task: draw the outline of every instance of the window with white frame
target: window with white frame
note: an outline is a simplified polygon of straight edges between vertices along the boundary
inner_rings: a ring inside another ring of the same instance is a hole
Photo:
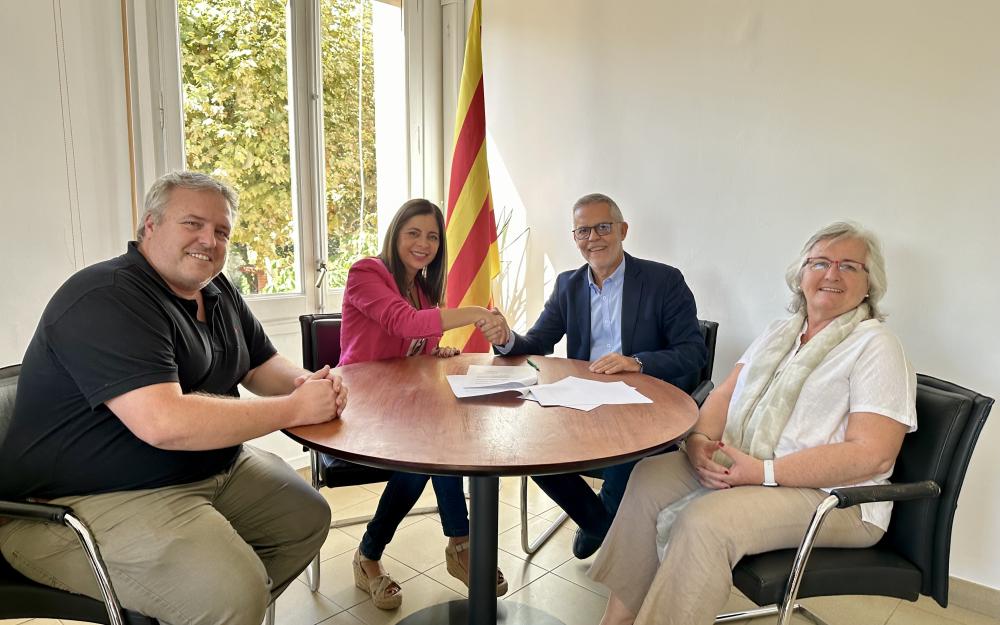
[[[369,0],[315,0],[312,11],[294,13],[292,5],[281,0],[176,0],[185,166],[223,178],[240,192],[241,204],[227,265],[228,277],[246,295],[304,293],[302,248],[314,243],[311,257],[326,259],[328,287],[343,287],[349,265],[358,258],[378,253],[378,214],[391,214],[407,195],[406,65],[401,2]],[[296,97],[321,103],[322,128],[310,130],[325,138],[321,149],[311,153],[320,163],[308,163],[310,151],[297,150],[295,125]],[[296,185],[305,175],[298,168],[325,174],[311,185],[318,201],[304,204],[317,213],[300,220]],[[321,94],[294,79],[310,72],[295,69],[295,63],[311,63],[318,74]],[[316,38],[294,38],[292,20],[309,20],[299,30],[318,33]],[[313,46],[314,50],[297,51],[299,45]]]

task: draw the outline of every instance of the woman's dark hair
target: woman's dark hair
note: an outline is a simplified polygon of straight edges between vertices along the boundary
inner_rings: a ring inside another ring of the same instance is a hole
[[[399,235],[405,223],[412,217],[422,215],[434,215],[439,231],[439,246],[436,256],[422,272],[418,272],[415,281],[434,306],[439,306],[444,298],[446,277],[447,250],[444,217],[440,207],[425,199],[411,199],[403,204],[393,218],[385,235],[379,257],[384,262],[394,279],[401,294],[405,297],[408,286],[406,282],[406,268],[399,258],[397,244]]]

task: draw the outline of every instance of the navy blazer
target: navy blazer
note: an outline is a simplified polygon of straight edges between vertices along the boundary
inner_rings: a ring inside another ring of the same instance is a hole
[[[699,373],[707,360],[707,351],[698,324],[695,300],[680,271],[662,263],[635,258],[625,253],[626,266],[623,286],[621,319],[622,353],[627,356],[637,356],[643,361],[643,372],[668,382],[687,392],[691,392],[699,381]],[[524,336],[516,334],[510,355],[529,354],[551,354],[555,345],[564,335],[568,335],[567,356],[574,359],[589,360],[591,343],[591,310],[588,278],[589,264],[578,269],[561,273],[557,278],[555,288],[534,326]]]

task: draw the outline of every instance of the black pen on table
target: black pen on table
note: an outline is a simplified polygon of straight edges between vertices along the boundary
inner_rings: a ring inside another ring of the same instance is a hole
[[[529,359],[526,359],[526,363],[534,369],[540,372],[540,370],[538,366],[533,362]]]

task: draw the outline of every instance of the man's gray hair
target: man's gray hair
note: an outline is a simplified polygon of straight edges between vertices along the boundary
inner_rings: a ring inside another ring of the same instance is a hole
[[[872,317],[881,321],[887,316],[879,308],[879,303],[887,290],[887,281],[884,257],[879,239],[873,232],[854,222],[835,222],[821,229],[811,236],[802,248],[799,259],[791,264],[786,271],[786,281],[793,294],[788,310],[794,313],[803,309],[806,304],[801,288],[801,280],[806,261],[812,248],[819,242],[841,239],[856,239],[864,243],[867,250],[867,258],[862,260],[868,269],[868,279],[869,287],[867,301]]]
[[[573,206],[573,212],[584,206],[597,203],[604,203],[609,206],[612,218],[615,222],[625,222],[622,213],[616,202],[606,195],[601,193],[592,193],[583,196],[576,201]]]
[[[209,190],[217,192],[225,198],[229,206],[231,218],[235,223],[239,202],[238,194],[232,187],[204,173],[191,171],[174,171],[164,175],[155,181],[145,196],[144,211],[138,223],[136,235],[136,240],[140,242],[144,239],[146,217],[151,215],[155,224],[161,223],[173,189],[178,187],[196,190]]]

